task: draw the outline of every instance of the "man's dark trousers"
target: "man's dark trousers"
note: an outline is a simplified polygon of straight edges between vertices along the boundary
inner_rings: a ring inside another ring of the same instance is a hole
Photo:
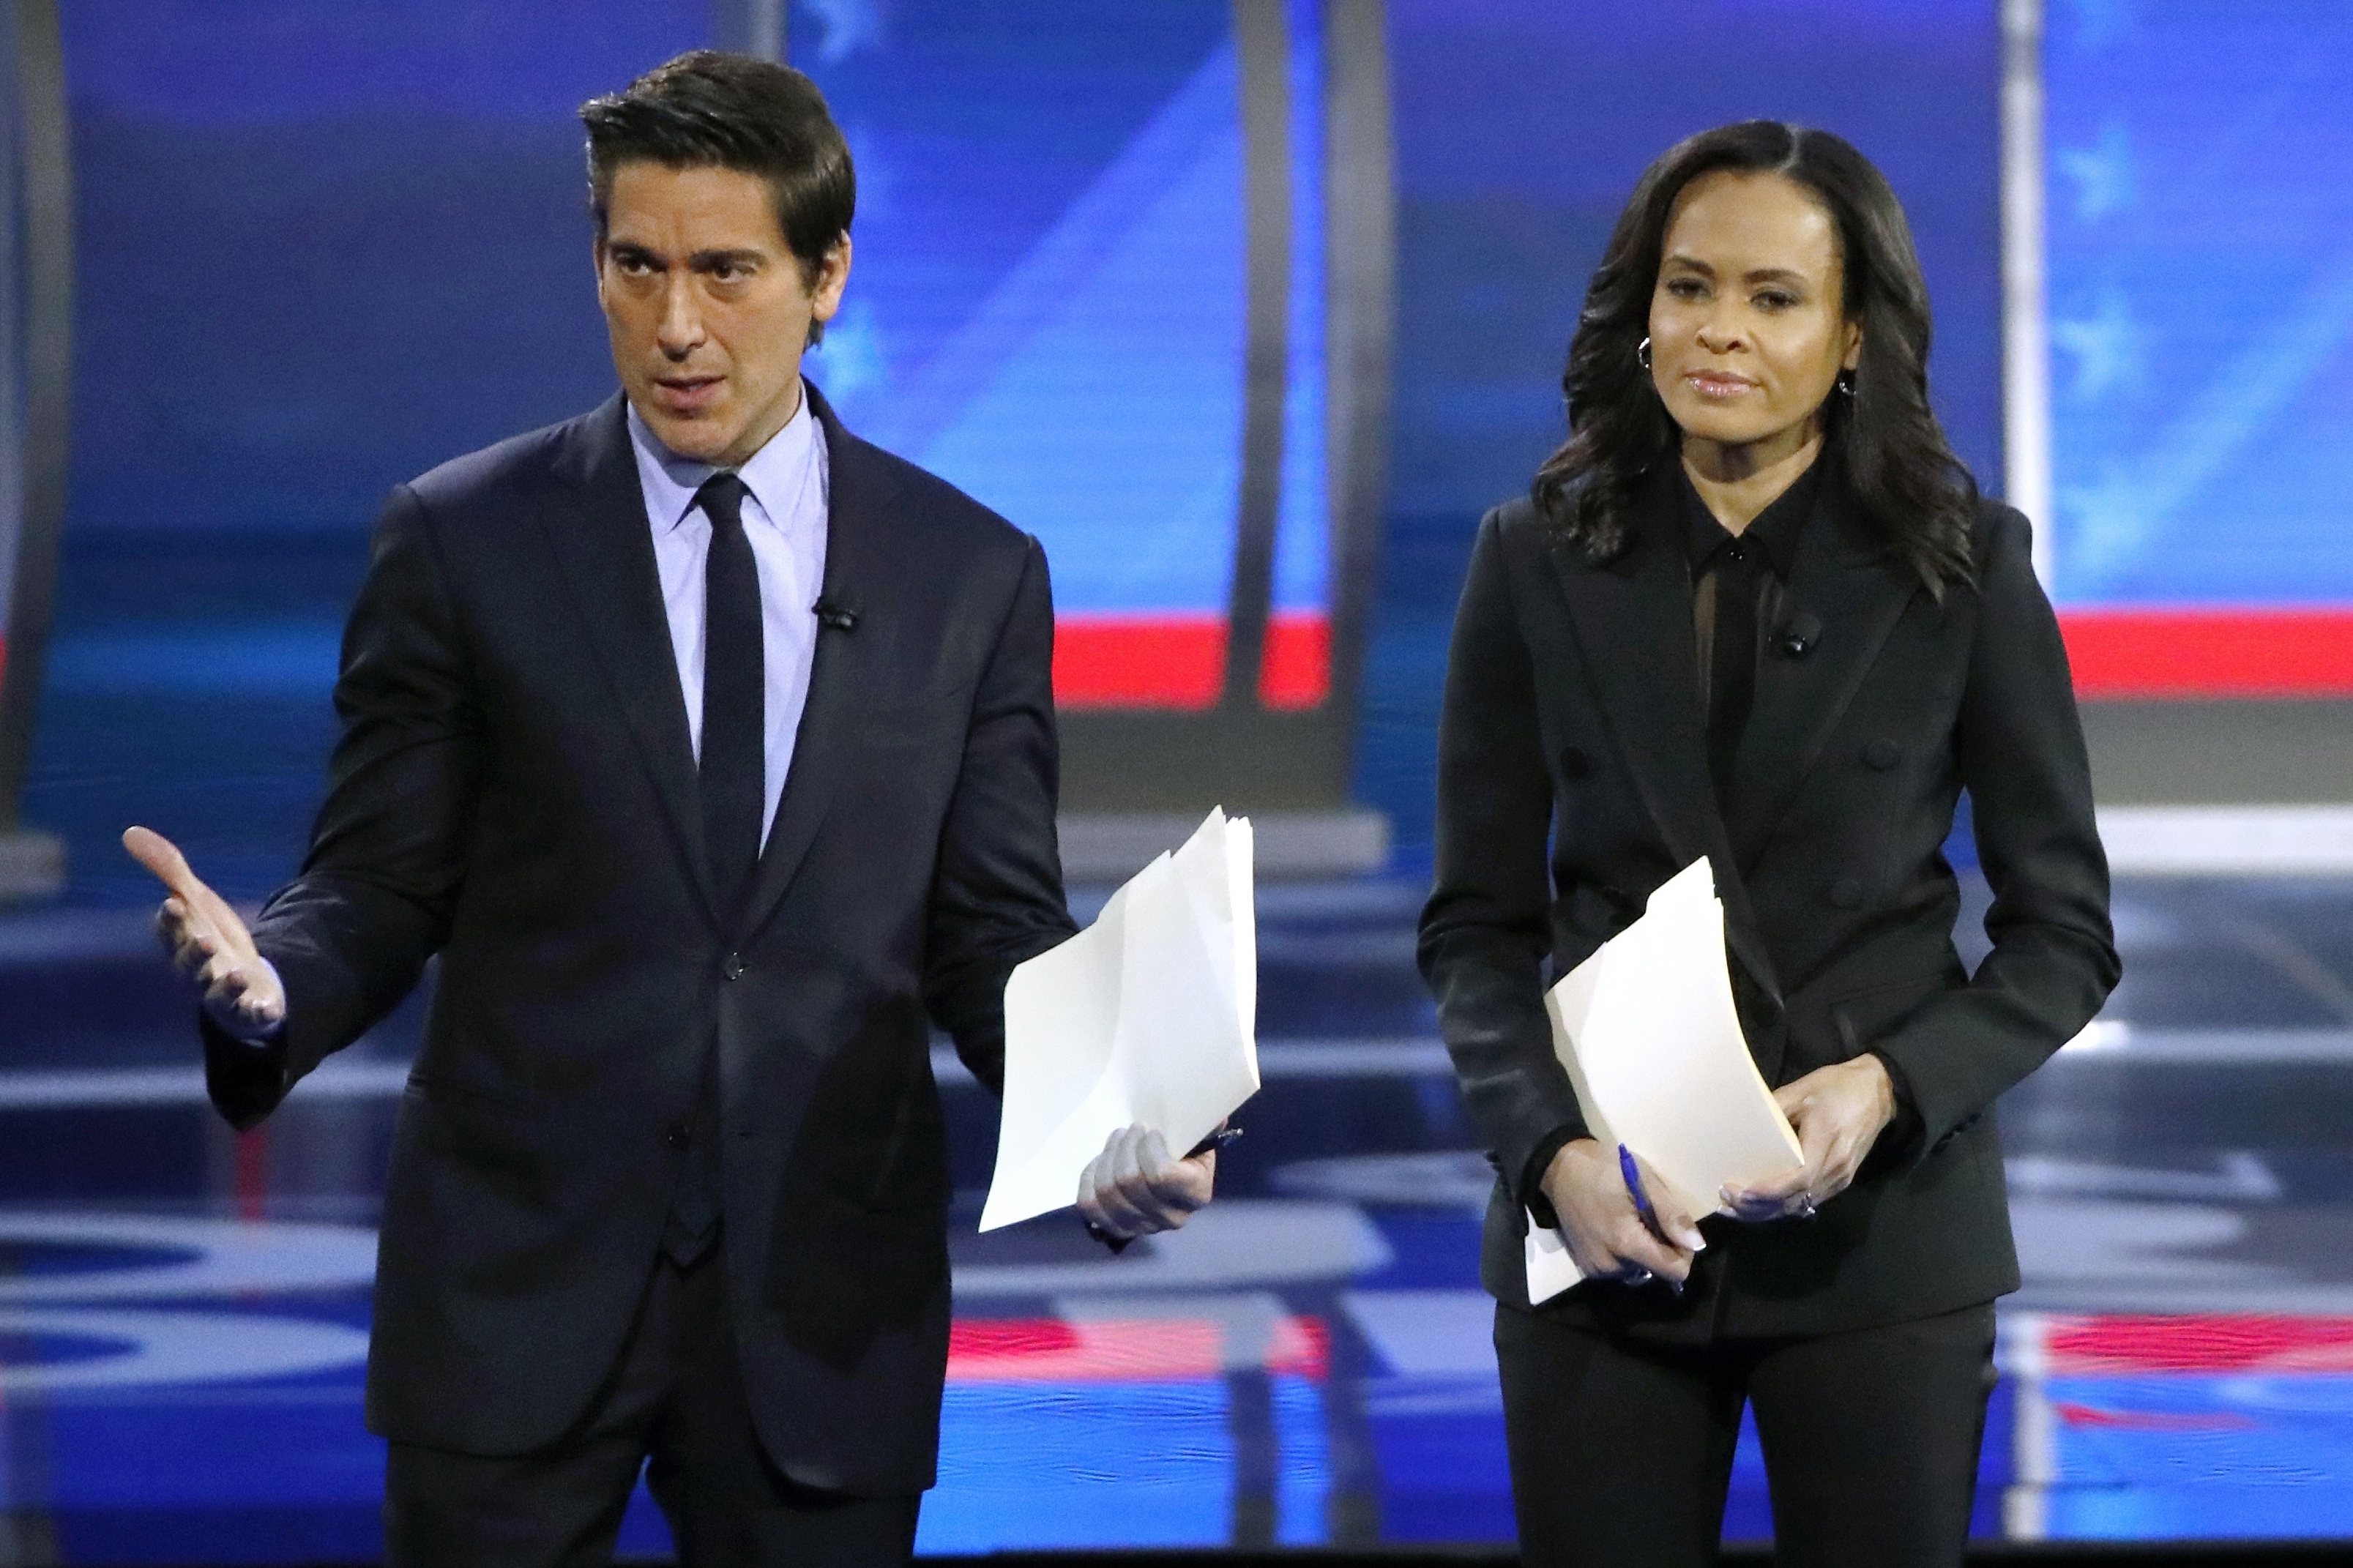
[[[687,1563],[791,1563],[797,1568],[869,1568],[906,1561],[913,1553],[921,1492],[863,1497],[799,1486],[765,1458],[753,1428],[726,1300],[724,1263],[712,1251],[683,1269],[666,1251],[657,1262],[628,1347],[582,1428],[546,1449],[515,1458],[486,1458],[404,1443],[392,1444],[387,1469],[387,1558],[392,1563],[496,1563],[504,1568],[563,1568],[608,1563],[640,1466]]]

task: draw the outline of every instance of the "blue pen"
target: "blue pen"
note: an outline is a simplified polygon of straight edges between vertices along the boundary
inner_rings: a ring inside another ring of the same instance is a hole
[[[1635,1206],[1638,1216],[1650,1233],[1662,1243],[1671,1246],[1674,1245],[1665,1235],[1642,1184],[1635,1155],[1621,1142],[1617,1148],[1622,1178]],[[1673,1294],[1680,1296],[1683,1290],[1683,1282],[1670,1279],[1664,1280]]]

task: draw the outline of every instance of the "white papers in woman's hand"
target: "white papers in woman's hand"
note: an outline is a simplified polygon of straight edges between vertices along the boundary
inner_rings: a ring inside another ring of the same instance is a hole
[[[1600,1142],[1630,1148],[1676,1191],[1649,1194],[1654,1203],[1676,1196],[1694,1216],[1714,1211],[1722,1186],[1745,1187],[1793,1170],[1804,1162],[1800,1142],[1757,1070],[1740,1026],[1730,989],[1721,909],[1707,860],[1702,858],[1651,892],[1644,914],[1553,986],[1546,997],[1556,1052],[1569,1076],[1588,1131]],[[1577,1283],[1582,1277],[1560,1236],[1530,1216],[1525,1259],[1531,1303],[1540,1302]]]
[[[1090,928],[1013,971],[1005,994],[1006,1071],[997,1164],[978,1229],[987,1231],[1072,1205],[1081,1175],[1114,1131],[1134,1123],[1155,1128],[1179,1154],[1218,1128],[1259,1086],[1255,1045],[1256,963],[1250,823],[1214,809],[1184,847],[1159,857],[1116,892]]]

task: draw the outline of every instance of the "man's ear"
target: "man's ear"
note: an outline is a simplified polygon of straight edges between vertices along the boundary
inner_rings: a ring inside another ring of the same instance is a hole
[[[592,241],[592,264],[594,268],[596,292],[600,308],[605,307],[607,289],[605,268],[607,253],[607,241],[604,234],[598,233]]]
[[[817,283],[811,297],[813,317],[819,322],[828,322],[839,310],[851,266],[852,247],[850,237],[845,232],[822,260]]]

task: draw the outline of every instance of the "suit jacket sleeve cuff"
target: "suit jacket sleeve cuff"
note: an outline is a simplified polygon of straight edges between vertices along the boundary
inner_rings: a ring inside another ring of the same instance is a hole
[[[1867,1053],[1880,1061],[1889,1079],[1894,1104],[1894,1114],[1881,1132],[1871,1154],[1879,1161],[1911,1163],[1919,1157],[1925,1141],[1925,1124],[1907,1075],[1901,1064],[1889,1052],[1874,1049]]]
[[[287,1030],[282,1022],[259,1039],[236,1035],[219,1026],[200,1005],[197,1021],[204,1046],[207,1093],[216,1110],[237,1131],[247,1131],[265,1118],[284,1097],[290,1085]]]

